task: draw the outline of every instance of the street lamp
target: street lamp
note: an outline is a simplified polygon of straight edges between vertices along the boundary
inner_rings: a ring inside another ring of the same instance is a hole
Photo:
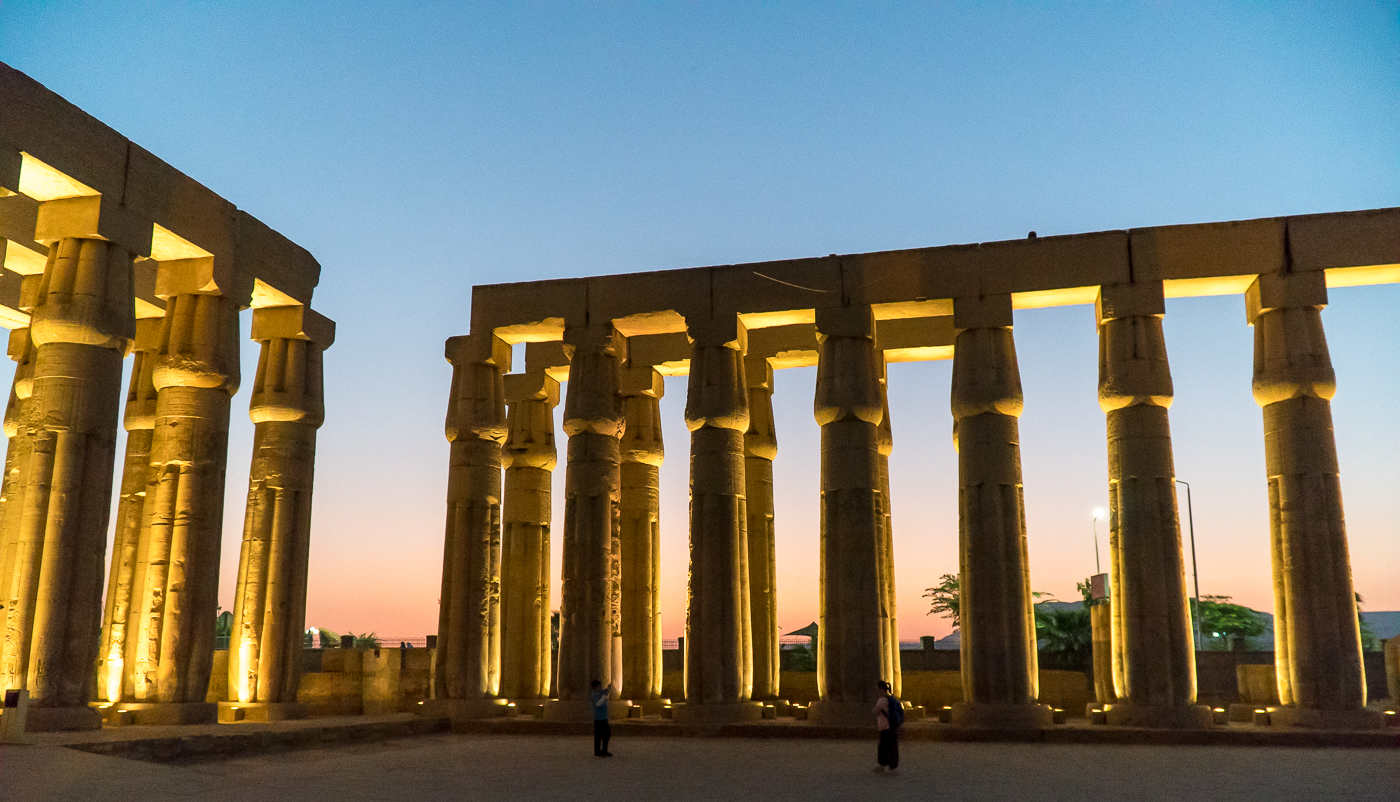
[[[1094,543],[1096,563],[1096,574],[1102,574],[1099,552],[1099,545],[1097,535],[1097,521],[1106,515],[1105,511],[1101,508],[1096,508],[1093,512],[1093,523]]]
[[[1192,617],[1195,632],[1196,646],[1197,651],[1201,650],[1202,638],[1200,619],[1200,603],[1199,582],[1194,535],[1194,527],[1191,500],[1191,491],[1189,483],[1175,478],[1175,482],[1186,487],[1188,507],[1188,527],[1192,556],[1193,580],[1195,595],[1195,604]]]

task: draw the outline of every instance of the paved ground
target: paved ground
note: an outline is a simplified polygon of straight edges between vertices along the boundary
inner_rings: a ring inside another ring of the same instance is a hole
[[[871,774],[875,744],[854,741],[660,738],[614,738],[614,759],[593,758],[589,739],[540,736],[479,736],[442,733],[370,744],[296,751],[185,765],[166,765],[97,755],[55,746],[0,746],[0,800],[32,802],[67,800],[222,800],[373,802],[454,800],[528,802],[532,800],[755,800],[766,802],[789,800],[1016,800],[1138,799],[1143,800],[1400,800],[1400,750],[915,743],[904,744],[902,769],[897,776]]]

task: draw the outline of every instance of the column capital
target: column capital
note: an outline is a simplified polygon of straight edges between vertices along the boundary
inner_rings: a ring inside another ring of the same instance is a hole
[[[255,308],[252,316],[251,339],[255,341],[265,341],[273,339],[295,339],[310,342],[322,351],[328,349],[334,342],[336,326],[333,321],[303,305]]]
[[[1320,309],[1327,304],[1327,293],[1325,275],[1322,271],[1297,273],[1260,274],[1245,292],[1247,320],[1250,325],[1254,325],[1262,314],[1278,309],[1310,307]]]
[[[456,335],[447,339],[445,345],[445,357],[448,362],[457,367],[468,364],[486,364],[499,368],[503,373],[511,370],[512,360],[512,346],[493,334]]]
[[[1013,324],[1013,309],[1011,296],[1007,294],[958,298],[953,299],[953,323],[955,331],[983,328],[1010,328]]]
[[[1164,290],[1162,281],[1147,281],[1138,283],[1101,286],[1096,301],[1096,317],[1099,325],[1113,319],[1143,316],[1160,316],[1165,314]]]
[[[560,383],[545,372],[529,372],[519,374],[509,374],[504,377],[504,396],[506,404],[514,404],[526,401],[542,401],[552,408],[560,402]]]

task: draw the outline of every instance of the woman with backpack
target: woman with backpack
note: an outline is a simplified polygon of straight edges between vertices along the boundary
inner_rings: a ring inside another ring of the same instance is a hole
[[[882,694],[875,706],[878,733],[877,766],[874,771],[882,774],[887,770],[892,773],[897,772],[899,762],[898,731],[904,720],[904,712],[901,701],[892,694],[889,682],[882,680],[877,683]]]

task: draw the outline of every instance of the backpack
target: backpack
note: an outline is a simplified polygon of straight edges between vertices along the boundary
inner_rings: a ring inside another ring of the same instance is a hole
[[[887,710],[886,715],[888,723],[891,729],[898,729],[904,723],[905,715],[903,706],[899,699],[891,694],[887,696]]]

